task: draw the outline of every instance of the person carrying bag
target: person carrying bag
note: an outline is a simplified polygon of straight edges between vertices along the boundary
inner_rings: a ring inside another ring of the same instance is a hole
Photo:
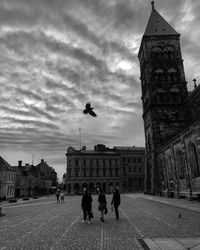
[[[107,214],[108,212],[107,208],[107,204],[106,197],[102,190],[101,190],[99,195],[98,198],[99,205],[98,209],[101,213],[101,217],[100,218],[103,223],[104,221],[104,213]]]

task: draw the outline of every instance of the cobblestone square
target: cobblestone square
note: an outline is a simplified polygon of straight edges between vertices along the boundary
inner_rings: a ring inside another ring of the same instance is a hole
[[[106,249],[110,250],[127,249],[166,249],[164,248],[156,248],[159,244],[164,246],[165,241],[172,242],[176,239],[176,244],[182,244],[189,245],[188,239],[192,238],[198,248],[193,249],[200,249],[200,230],[200,219],[199,212],[186,209],[183,205],[178,207],[170,203],[169,198],[164,201],[159,201],[159,197],[154,199],[146,198],[142,195],[131,195],[122,195],[122,202],[120,208],[120,219],[116,221],[114,212],[111,212],[111,195],[107,195],[108,208],[109,212],[105,217],[105,223],[100,221],[100,215],[98,209],[97,196],[93,196],[93,208],[94,218],[90,224],[82,222],[81,200],[82,196],[71,196],[65,197],[65,202],[57,204],[54,196],[42,198],[37,200],[23,201],[19,201],[14,204],[3,203],[2,209],[7,215],[0,218],[0,250],[7,249],[66,249],[99,250]],[[194,203],[198,207],[200,212],[200,204]],[[181,218],[177,217],[181,212]],[[183,239],[188,241],[184,243]],[[181,249],[189,249],[189,248],[179,248]],[[191,242],[190,248],[193,246]]]

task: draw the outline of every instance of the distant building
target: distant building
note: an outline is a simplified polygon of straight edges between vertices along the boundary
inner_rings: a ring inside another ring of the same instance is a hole
[[[86,187],[92,192],[97,192],[98,189],[102,189],[108,193],[113,193],[114,188],[118,187],[120,191],[126,192],[131,191],[136,191],[143,190],[144,176],[144,148],[139,148],[139,152],[137,147],[115,147],[111,149],[102,144],[94,145],[94,150],[87,150],[85,146],[80,150],[77,150],[72,147],[69,147],[66,154],[67,159],[66,182],[66,189],[68,193],[78,193],[82,192],[83,188]]]
[[[144,173],[145,153],[145,148],[143,147],[124,147],[120,146],[122,147],[114,147],[113,149],[118,151],[116,152],[120,153],[120,155],[121,175],[121,182],[122,192],[133,192],[144,191]]]
[[[57,185],[57,174],[54,169],[47,164],[42,158],[41,161],[38,165],[34,166],[34,165],[25,164],[23,167],[22,162],[23,161],[18,161],[18,166],[15,166],[16,171],[17,175],[16,180],[16,185],[15,196],[18,197],[44,195],[48,194],[52,192],[52,187]]]
[[[15,193],[16,172],[14,168],[0,156],[0,199],[6,199],[14,197]]]
[[[145,131],[146,151],[145,174],[145,192],[153,194],[164,194],[182,196],[200,194],[200,97],[200,85],[198,87],[194,78],[194,89],[192,93],[188,93],[181,51],[180,40],[180,34],[176,32],[158,12],[155,8],[153,0],[152,2],[152,11],[144,34],[142,40],[138,55],[140,63],[144,127]]]

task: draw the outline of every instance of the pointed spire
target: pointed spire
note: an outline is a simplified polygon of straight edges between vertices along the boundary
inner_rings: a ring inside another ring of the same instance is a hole
[[[154,3],[154,1],[151,1],[152,9],[151,14],[149,18],[147,26],[145,31],[144,36],[155,36],[172,35],[179,35],[170,25],[158,12],[155,8]]]
[[[152,9],[153,10],[155,10],[154,1],[151,1]]]

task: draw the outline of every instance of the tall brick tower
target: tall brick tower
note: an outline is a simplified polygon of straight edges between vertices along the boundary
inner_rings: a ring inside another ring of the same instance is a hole
[[[151,1],[152,9],[145,32],[142,39],[138,55],[140,63],[141,77],[142,100],[143,106],[143,115],[145,135],[146,147],[145,192],[153,194],[160,192],[160,181],[159,174],[161,170],[159,168],[156,157],[156,151],[167,142],[180,130],[184,128],[185,124],[185,110],[184,101],[188,94],[184,71],[183,62],[180,45],[180,36],[155,9],[154,1]]]

